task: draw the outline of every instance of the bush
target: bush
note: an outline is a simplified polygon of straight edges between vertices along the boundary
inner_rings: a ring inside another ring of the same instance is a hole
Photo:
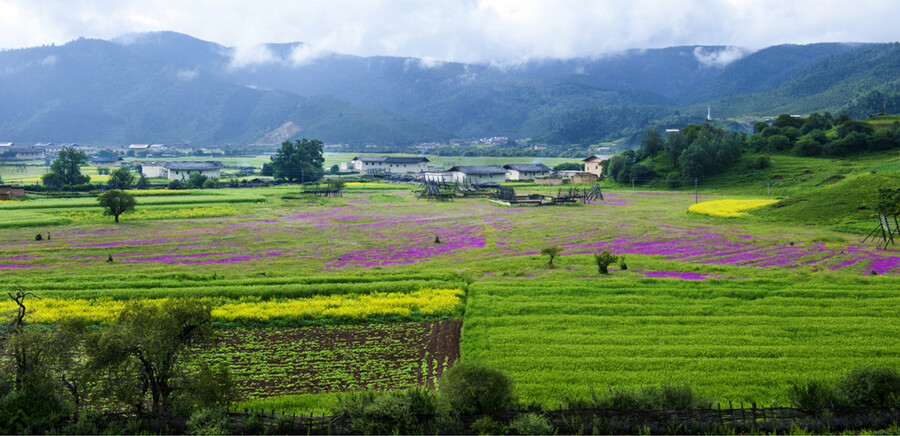
[[[823,151],[822,145],[818,142],[812,139],[805,138],[797,141],[794,146],[793,153],[798,156],[812,157],[821,155]]]
[[[550,424],[547,418],[541,415],[534,413],[526,413],[515,418],[510,424],[510,429],[514,434],[527,435],[545,435],[552,434],[554,429]]]
[[[218,179],[211,178],[207,178],[202,184],[202,188],[205,189],[214,189],[219,187]]]
[[[451,408],[463,414],[486,413],[492,413],[506,409],[514,405],[514,401],[512,393],[513,387],[511,380],[503,373],[479,363],[471,362],[458,362],[445,372],[439,382],[439,391],[447,400]]]
[[[500,435],[508,433],[508,429],[500,423],[496,421],[489,416],[485,416],[476,420],[470,427],[470,433],[480,435]]]
[[[891,408],[900,407],[900,374],[896,369],[885,367],[861,367],[853,370],[835,385],[835,392],[845,405],[852,407],[886,407]]]
[[[168,185],[168,189],[173,190],[177,190],[184,189],[184,185],[181,181],[177,180],[171,180]]]
[[[750,169],[765,169],[771,167],[771,160],[770,156],[766,155],[762,155],[752,160],[748,165]]]
[[[361,434],[416,434],[424,432],[419,417],[423,415],[435,415],[439,410],[437,396],[432,392],[423,388],[411,388],[403,391],[381,392],[370,391],[353,393],[340,397],[336,412],[346,414],[353,432]]]
[[[228,419],[226,413],[220,409],[201,409],[191,415],[186,424],[188,432],[188,434],[199,435],[225,435],[233,433],[228,430]]]
[[[616,262],[618,258],[610,253],[606,250],[604,250],[598,254],[594,253],[594,260],[598,267],[598,272],[601,274],[608,274],[608,266]]]
[[[792,383],[788,390],[787,395],[788,401],[792,406],[805,409],[820,409],[834,406],[838,404],[834,389],[829,385],[820,381],[810,380],[803,384],[797,383]]]

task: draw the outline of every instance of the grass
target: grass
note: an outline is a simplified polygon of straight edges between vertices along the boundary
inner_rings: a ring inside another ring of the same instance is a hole
[[[247,410],[263,413],[270,413],[274,412],[289,415],[298,415],[302,416],[331,414],[337,405],[340,394],[336,393],[322,393],[318,394],[308,394],[286,395],[267,398],[255,399],[242,402],[236,405],[235,409],[239,411]]]

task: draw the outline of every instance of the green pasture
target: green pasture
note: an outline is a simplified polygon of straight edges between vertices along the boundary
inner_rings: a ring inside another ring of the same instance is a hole
[[[459,198],[446,202],[416,200],[414,184],[349,184],[341,198],[300,197],[298,186],[183,191],[139,196],[137,209],[149,214],[116,223],[100,214],[94,198],[46,199],[0,202],[0,295],[19,289],[49,298],[129,300],[134,298],[191,297],[264,300],[382,292],[411,292],[424,288],[466,290],[461,359],[484,361],[511,374],[520,398],[554,408],[567,397],[588,398],[593,390],[663,383],[687,383],[717,401],[783,403],[788,382],[810,378],[834,380],[856,365],[899,366],[900,270],[871,276],[872,262],[892,262],[897,250],[877,251],[874,245],[859,245],[860,235],[845,230],[876,225],[862,206],[875,183],[893,184],[897,162],[884,154],[847,162],[773,156],[768,178],[779,174],[784,184],[772,196],[783,200],[738,219],[715,218],[686,212],[695,201],[693,187],[676,190],[602,182],[605,201],[556,207],[507,207],[479,198]],[[766,198],[765,185],[736,173],[699,187],[700,199]],[[297,391],[295,396],[246,403],[252,409],[324,410],[314,392]],[[610,276],[599,276],[592,255],[606,243],[626,250],[627,270],[612,264]],[[723,262],[731,249],[745,253],[769,252],[785,264]],[[555,245],[564,248],[551,269],[540,249]],[[638,251],[661,241],[671,242],[673,255]],[[677,255],[696,246],[719,250],[716,255]],[[652,273],[700,275],[702,280],[647,277]],[[517,192],[547,193],[548,187],[516,183]],[[778,255],[799,247],[809,250],[800,260]],[[304,324],[282,321],[254,327],[282,328]],[[411,321],[385,318],[379,324]],[[35,242],[37,232],[53,237]],[[214,208],[228,208],[226,214],[213,214]]]

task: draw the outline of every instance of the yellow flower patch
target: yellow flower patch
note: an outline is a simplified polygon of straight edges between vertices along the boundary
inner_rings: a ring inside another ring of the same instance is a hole
[[[703,214],[717,217],[734,218],[744,215],[744,211],[759,207],[765,206],[776,202],[778,200],[717,200],[698,203],[689,207],[689,212]]]

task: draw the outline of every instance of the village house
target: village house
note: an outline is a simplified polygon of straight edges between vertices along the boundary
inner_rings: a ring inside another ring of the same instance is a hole
[[[599,177],[602,176],[602,168],[600,163],[605,160],[609,160],[609,156],[599,155],[593,155],[583,160],[585,167],[584,171],[590,173],[594,174]]]
[[[191,174],[200,174],[209,178],[220,178],[220,172],[223,167],[222,163],[218,161],[190,162],[167,162],[165,165],[166,177],[170,180],[187,180]]]
[[[448,170],[452,177],[452,181],[456,183],[481,184],[495,183],[499,184],[506,180],[506,170],[499,166],[454,166]]]
[[[164,162],[146,162],[141,164],[141,174],[148,178],[166,178],[167,174],[165,166],[167,164]]]
[[[358,171],[363,174],[372,173],[399,174],[418,173],[427,172],[429,160],[424,157],[405,157],[385,156],[379,157],[371,156],[365,156],[361,157],[355,157],[350,163],[349,168]]]
[[[43,149],[31,146],[16,146],[14,145],[0,149],[0,153],[3,153],[6,157],[18,160],[25,160],[44,159],[44,151]]]
[[[0,200],[10,200],[13,198],[19,197],[20,198],[25,196],[24,187],[15,187],[11,185],[0,185]]]
[[[91,156],[90,161],[92,166],[101,167],[119,167],[122,165],[123,159],[117,156]]]
[[[539,163],[537,164],[508,164],[503,166],[506,171],[506,180],[513,181],[530,181],[535,179],[535,177],[543,177],[548,175],[552,169],[543,164]]]

